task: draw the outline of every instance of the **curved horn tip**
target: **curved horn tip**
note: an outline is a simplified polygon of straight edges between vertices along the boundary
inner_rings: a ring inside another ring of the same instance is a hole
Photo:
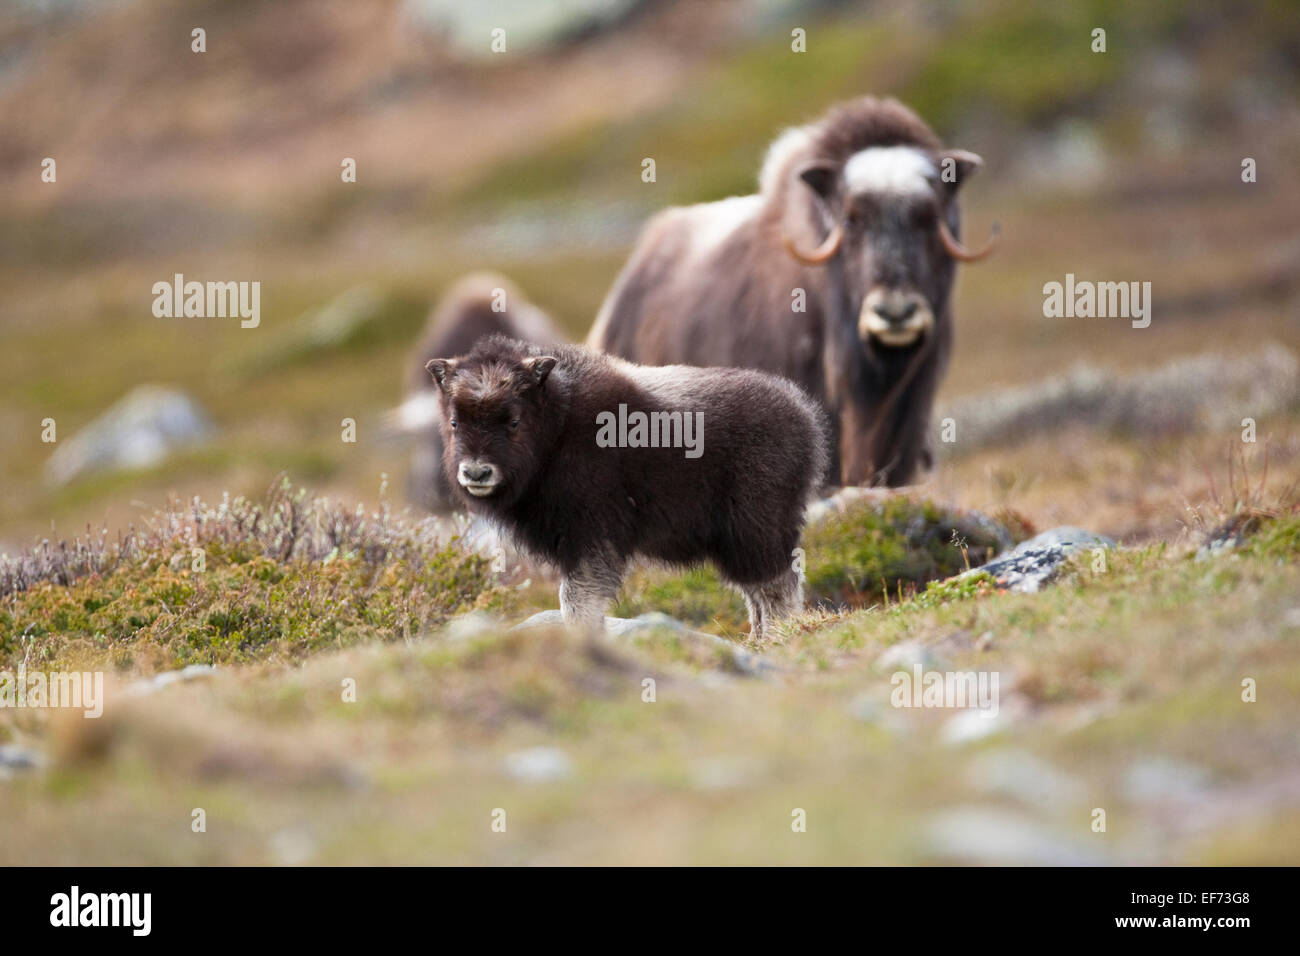
[[[939,225],[940,238],[945,249],[952,258],[962,262],[975,262],[981,260],[990,254],[999,243],[1000,235],[1000,225],[995,223],[990,237],[980,249],[972,251],[966,248],[952,233],[945,222],[941,221]]]
[[[818,248],[809,253],[805,253],[799,250],[792,239],[787,236],[783,236],[784,245],[790,255],[798,261],[806,265],[820,265],[826,263],[838,250],[843,238],[843,228],[837,224]]]

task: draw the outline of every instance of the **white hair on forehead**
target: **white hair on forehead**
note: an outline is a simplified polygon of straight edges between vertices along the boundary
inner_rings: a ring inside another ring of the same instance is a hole
[[[872,147],[859,151],[849,158],[844,168],[845,181],[851,193],[928,194],[937,171],[934,162],[924,150],[909,146],[892,146],[888,147]]]

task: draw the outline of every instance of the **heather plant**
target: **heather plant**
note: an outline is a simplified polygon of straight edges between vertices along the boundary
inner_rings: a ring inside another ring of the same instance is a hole
[[[132,527],[113,541],[105,532],[56,543],[45,541],[19,555],[0,558],[0,659],[10,663],[75,659],[150,670],[191,664],[300,658],[323,647],[410,637],[462,610],[494,606],[506,592],[497,585],[490,558],[467,549],[437,521],[392,513],[386,503],[374,512],[311,496],[281,479],[262,501],[226,496],[214,506],[197,499],[159,511],[144,527]]]

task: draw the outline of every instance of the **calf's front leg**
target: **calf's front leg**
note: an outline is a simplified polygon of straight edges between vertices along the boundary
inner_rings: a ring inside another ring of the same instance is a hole
[[[561,611],[565,623],[591,631],[603,631],[606,610],[617,594],[622,582],[624,564],[606,555],[585,560],[562,580],[559,592]]]

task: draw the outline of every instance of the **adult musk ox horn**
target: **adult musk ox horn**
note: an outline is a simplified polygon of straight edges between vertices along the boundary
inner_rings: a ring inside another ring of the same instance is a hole
[[[800,262],[807,265],[820,265],[825,263],[836,253],[843,239],[843,227],[837,224],[831,231],[821,245],[810,253],[801,252],[787,235],[783,237],[785,247],[791,256]]]
[[[996,247],[1000,238],[1000,225],[995,222],[992,228],[990,237],[980,249],[973,251],[967,249],[951,232],[946,222],[940,220],[938,229],[941,241],[946,251],[952,258],[962,262],[976,262],[988,256]]]

